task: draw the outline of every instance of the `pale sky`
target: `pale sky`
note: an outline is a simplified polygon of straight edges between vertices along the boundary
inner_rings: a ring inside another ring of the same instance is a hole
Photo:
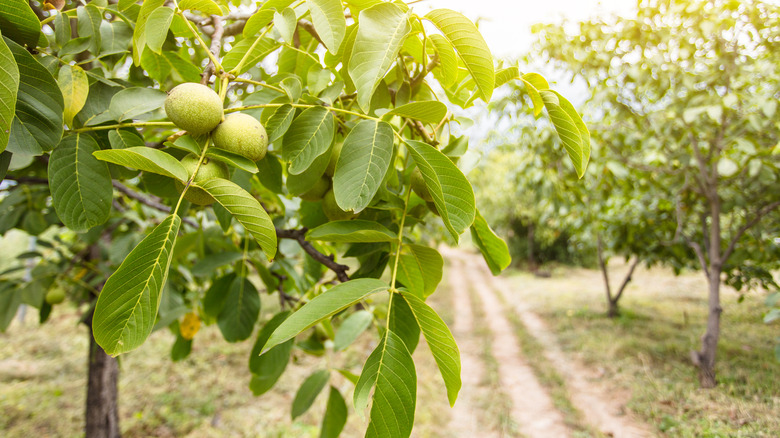
[[[526,51],[533,40],[530,29],[533,24],[558,22],[564,16],[571,20],[581,20],[600,15],[615,13],[623,16],[635,10],[636,0],[455,0],[424,0],[412,5],[416,12],[420,15],[437,8],[448,8],[462,13],[474,22],[481,16],[480,29],[495,57],[504,58],[516,56]]]

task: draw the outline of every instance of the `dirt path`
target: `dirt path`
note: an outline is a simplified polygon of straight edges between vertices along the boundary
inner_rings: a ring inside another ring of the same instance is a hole
[[[484,372],[484,367],[478,356],[479,347],[474,338],[474,327],[473,316],[468,294],[464,280],[459,270],[453,269],[449,274],[449,282],[453,295],[453,311],[456,316],[452,329],[461,353],[461,365],[462,387],[457,401],[451,412],[451,418],[449,426],[450,433],[456,436],[493,438],[499,436],[495,432],[489,431],[484,427],[480,427],[476,405],[477,389],[480,383],[480,379]]]
[[[494,347],[492,353],[498,364],[499,379],[503,390],[509,397],[512,402],[511,416],[518,425],[522,434],[528,438],[543,437],[571,437],[571,431],[565,426],[562,415],[554,407],[550,398],[529,367],[524,361],[510,324],[502,313],[491,311],[502,307],[491,289],[480,287],[481,281],[479,272],[475,272],[473,263],[460,252],[449,252],[445,254],[451,259],[453,264],[450,270],[450,283],[454,289],[462,289],[472,284],[489,317],[487,322],[493,337],[492,343]],[[468,297],[465,293],[459,293],[455,298],[457,309],[469,306]],[[460,351],[469,351],[470,347],[462,346]],[[456,320],[463,317],[461,313],[456,312]],[[460,434],[464,437],[478,435]]]
[[[593,381],[595,373],[572,361],[561,349],[554,335],[550,332],[542,319],[534,313],[521,300],[511,300],[507,293],[508,289],[500,279],[487,275],[486,282],[491,289],[504,296],[505,302],[513,304],[516,313],[530,334],[536,338],[538,342],[545,346],[545,356],[564,380],[573,404],[583,415],[587,423],[605,435],[618,438],[648,437],[652,435],[649,427],[625,415],[624,406],[630,395],[617,392]]]
[[[589,426],[607,436],[619,438],[652,437],[649,427],[625,415],[623,407],[628,398],[627,394],[617,393],[602,382],[595,382],[595,373],[575,362],[561,350],[554,335],[548,330],[544,322],[523,303],[512,300],[507,287],[501,279],[492,276],[479,256],[449,249],[443,254],[453,262],[449,272],[450,284],[454,293],[455,309],[455,332],[463,357],[464,390],[478,383],[481,363],[474,353],[473,319],[466,289],[471,284],[486,311],[494,348],[492,353],[498,363],[501,385],[513,404],[511,415],[525,437],[566,437],[572,435],[572,431],[565,425],[562,415],[554,406],[545,388],[540,384],[519,347],[511,325],[503,313],[493,310],[503,308],[498,296],[503,296],[505,302],[513,304],[513,309],[527,330],[545,349],[544,355],[563,379],[571,402],[581,413]],[[464,431],[458,435],[463,437],[480,436],[472,433],[473,429],[460,429],[460,425],[469,413],[474,427],[474,409],[465,399],[460,411],[453,411],[453,431]]]

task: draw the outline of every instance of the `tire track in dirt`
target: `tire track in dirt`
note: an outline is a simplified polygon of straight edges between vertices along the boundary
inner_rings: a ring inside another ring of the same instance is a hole
[[[486,430],[485,425],[480,425],[476,400],[481,377],[484,373],[484,367],[477,353],[479,348],[474,337],[474,319],[468,294],[460,270],[450,268],[448,284],[453,294],[453,311],[454,315],[453,334],[459,347],[461,356],[461,369],[462,387],[459,393],[458,399],[451,411],[451,417],[449,425],[450,436],[494,438],[498,436],[495,432]]]
[[[511,300],[507,293],[509,289],[501,278],[493,277],[480,262],[479,257],[473,256],[471,262],[466,264],[481,272],[481,279],[475,284],[484,284],[489,290],[502,296],[505,303],[510,303],[527,331],[544,347],[544,355],[563,379],[572,404],[580,411],[588,424],[606,436],[618,438],[640,438],[652,436],[649,426],[630,418],[623,412],[625,402],[609,388],[589,381],[587,377],[593,373],[574,362],[562,351],[555,337],[549,330],[543,320],[524,303],[518,300]]]
[[[458,251],[446,250],[445,255],[453,262],[450,271],[450,283],[454,290],[463,289],[471,284],[481,301],[489,316],[487,322],[493,337],[493,349],[492,354],[498,364],[499,382],[512,402],[511,416],[518,425],[521,433],[529,438],[566,437],[571,436],[571,432],[566,426],[560,412],[556,410],[548,394],[536,378],[532,370],[524,361],[511,326],[501,310],[502,306],[495,294],[490,288],[483,287],[484,283],[477,266],[482,266],[482,260],[477,264],[473,257]],[[475,351],[469,346],[462,346],[461,351]],[[456,295],[456,303],[463,301],[462,294]],[[456,321],[465,316],[456,311]],[[459,309],[469,304],[458,304],[455,309]],[[464,434],[460,436],[484,436]]]

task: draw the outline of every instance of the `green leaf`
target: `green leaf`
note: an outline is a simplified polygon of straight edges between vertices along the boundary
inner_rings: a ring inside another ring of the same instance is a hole
[[[335,334],[334,341],[334,351],[340,351],[346,348],[350,345],[370,326],[373,319],[373,314],[365,310],[360,310],[348,316],[339,327]]]
[[[39,155],[44,151],[48,151],[54,148],[60,141],[63,131],[63,119],[64,107],[62,94],[54,78],[48,70],[42,65],[26,50],[6,37],[5,42],[13,55],[19,70],[19,84],[14,118],[7,147],[10,152],[22,155]]]
[[[158,54],[162,54],[162,46],[166,39],[174,14],[174,9],[167,7],[162,7],[153,11],[149,16],[146,22],[146,42],[149,48],[154,52]]]
[[[60,68],[58,78],[58,85],[62,93],[64,102],[64,120],[67,125],[72,126],[73,118],[85,105],[89,90],[89,85],[87,75],[80,67],[76,66],[65,65]]]
[[[203,302],[204,313],[209,316],[216,318],[221,313],[224,308],[225,302],[231,285],[236,277],[236,273],[231,273],[214,280],[211,286],[206,292]]]
[[[337,203],[344,211],[351,210],[358,213],[367,207],[376,193],[390,166],[393,153],[393,133],[392,128],[388,123],[374,120],[361,120],[350,132],[345,139],[335,170],[333,180],[333,189]]]
[[[336,55],[346,33],[346,21],[341,1],[337,0],[312,0],[308,2],[313,25],[329,52]]]
[[[179,4],[179,9],[184,10],[197,10],[202,12],[208,15],[215,15],[222,16],[223,14],[218,4],[211,0],[182,0]]]
[[[404,245],[399,263],[398,279],[413,293],[419,297],[424,298],[432,294],[436,289],[441,280],[443,271],[443,259],[439,253],[435,249],[419,245]]]
[[[495,233],[477,209],[475,220],[471,227],[471,234],[473,242],[477,245],[493,275],[497,275],[511,264],[511,257],[506,242],[495,234]]]
[[[335,119],[329,110],[320,106],[315,106],[304,111],[295,119],[283,139],[282,146],[282,159],[290,163],[289,173],[294,174],[300,174],[308,168],[316,158],[328,151],[335,134]]]
[[[251,160],[241,155],[214,147],[208,149],[206,152],[206,156],[217,160],[251,173],[257,173],[258,171],[257,165]]]
[[[184,339],[181,334],[177,334],[176,339],[172,347],[171,352],[171,359],[174,363],[182,360],[188,357],[191,352],[192,344],[192,339]]]
[[[16,283],[9,282],[0,283],[0,332],[5,332],[13,320],[17,313],[19,305],[22,304],[22,292]]]
[[[8,151],[4,151],[0,153],[0,183],[4,180],[8,170],[12,157],[12,153]]]
[[[287,367],[294,342],[292,339],[278,345],[261,355],[262,349],[273,332],[289,315],[290,311],[286,311],[277,314],[265,324],[259,333],[249,358],[249,368],[253,375],[250,384],[250,388],[256,396],[260,395],[271,389]]]
[[[574,166],[579,178],[583,178],[589,157],[589,134],[587,134],[587,129],[582,121],[576,113],[570,103],[556,92],[549,90],[543,90],[539,92],[543,100],[549,116]],[[576,119],[572,117],[572,111],[576,117]],[[583,134],[588,135],[585,139]]]
[[[475,217],[475,199],[472,187],[464,175],[452,161],[439,151],[427,144],[418,141],[408,140],[406,144],[414,160],[421,172],[424,180],[445,225],[457,243],[458,236],[471,226]]]
[[[417,320],[408,303],[401,294],[393,293],[391,299],[389,325],[389,329],[402,340],[411,354],[413,354],[419,342],[421,332]]]
[[[349,307],[370,295],[379,292],[388,290],[387,284],[381,280],[364,278],[352,280],[338,285],[312,299],[289,317],[276,329],[264,347],[266,350],[290,339],[324,319],[329,317]]]
[[[294,10],[290,8],[286,8],[281,11],[281,13],[277,12],[274,13],[274,26],[280,34],[283,40],[289,44],[293,44],[293,36],[295,29],[297,26],[297,18]]]
[[[534,108],[533,112],[535,117],[539,116],[544,108],[544,101],[539,93],[540,88],[536,86],[542,87],[540,86],[546,87],[540,89],[546,89],[549,87],[545,79],[540,75],[535,73],[523,74],[521,80],[524,84],[533,104]]]
[[[270,261],[275,255],[277,248],[276,232],[273,223],[262,205],[250,194],[233,182],[219,178],[214,178],[198,186],[205,190],[221,205],[230,212],[233,216],[255,239]]]
[[[397,234],[391,231],[379,223],[374,221],[358,220],[346,220],[344,221],[332,221],[324,224],[311,230],[307,233],[307,240],[317,240],[333,242],[351,243],[358,242],[393,242],[398,239]]]
[[[64,14],[59,13],[55,16],[54,23],[54,31],[56,44],[61,47],[65,45],[72,38],[70,20],[68,16]]]
[[[152,331],[160,302],[161,292],[167,278],[173,248],[181,222],[179,215],[170,215],[162,222],[132,250],[114,274],[109,277],[97,299],[92,326],[96,342],[110,355],[117,355],[134,349],[141,345]]]
[[[99,54],[102,45],[101,38],[100,27],[102,20],[102,14],[100,9],[95,5],[90,3],[85,6],[81,6],[77,8],[78,24],[78,36],[84,38],[89,38],[89,51],[94,55]]]
[[[403,297],[409,305],[427,342],[433,356],[437,364],[446,387],[449,401],[452,407],[455,402],[461,386],[461,366],[459,349],[448,327],[437,313],[421,299],[412,294],[404,293]]]
[[[67,227],[80,233],[103,223],[108,219],[111,207],[113,193],[110,173],[106,164],[96,159],[92,154],[100,149],[95,139],[87,134],[76,134],[65,137],[60,144],[51,154],[48,165],[49,185],[52,196],[52,202],[59,217]]]
[[[241,74],[253,67],[264,58],[280,46],[277,42],[269,38],[264,38],[249,52],[256,39],[244,39],[237,43],[225,56],[222,62],[223,68],[227,71],[231,71],[238,66],[242,59],[246,56],[247,60],[242,65],[241,69],[234,74]]]
[[[224,338],[227,342],[237,342],[242,341],[250,337],[259,316],[261,305],[259,294],[254,285],[245,277],[238,276],[234,280],[230,287],[222,310],[218,316],[217,323]]]
[[[317,396],[327,384],[329,380],[330,374],[328,370],[319,370],[308,377],[299,388],[292,403],[292,410],[291,415],[293,420],[294,419],[306,412],[310,408]]]
[[[112,98],[109,108],[109,112],[113,120],[120,121],[118,122],[137,118],[143,114],[162,108],[167,95],[164,91],[148,88],[135,87],[122,90],[116,93]],[[95,124],[94,118],[89,124]]]
[[[191,268],[191,273],[195,276],[212,276],[218,268],[219,268],[243,259],[243,252],[227,251],[212,254],[198,260]]]
[[[409,103],[396,108],[386,113],[382,118],[386,120],[389,116],[396,115],[413,119],[418,120],[422,122],[436,125],[440,123],[447,113],[447,106],[443,103],[436,101],[422,101]]]
[[[132,52],[134,65],[138,67],[141,63],[141,57],[147,44],[147,40],[146,31],[147,21],[152,13],[159,8],[162,7],[166,0],[144,0],[138,14],[133,33],[133,43]]]
[[[414,421],[417,377],[412,357],[402,340],[390,330],[386,330],[382,340],[366,361],[354,393],[354,405],[359,414],[362,414],[367,406],[371,388],[375,386],[371,411],[366,437],[406,437],[410,436]]]
[[[321,429],[320,438],[338,438],[346,423],[348,413],[346,403],[343,397],[336,387],[331,386],[325,413],[322,423]]]
[[[145,144],[144,139],[133,130],[117,129],[108,132],[109,142],[113,150],[114,149],[125,149],[138,146],[144,146]]]
[[[323,154],[315,158],[311,165],[305,171],[298,175],[292,174],[288,174],[286,184],[288,191],[291,195],[298,196],[310,190],[321,178],[325,172],[329,163],[333,148],[331,148],[331,152]]]
[[[284,135],[290,127],[293,121],[295,114],[295,108],[288,104],[285,104],[275,109],[273,113],[269,118],[265,125],[266,130],[268,134],[269,141],[273,143]]]
[[[357,49],[352,51],[349,63],[348,72],[356,87],[358,95],[358,104],[366,113],[369,109],[371,99],[379,83],[396,59],[406,37],[411,30],[408,18],[409,12],[404,12],[397,5],[390,3],[381,3],[360,12],[358,29],[354,45]]]
[[[513,80],[518,79],[519,75],[519,70],[517,66],[511,66],[513,67],[504,68],[495,72],[495,88],[498,88],[503,85]]]
[[[0,70],[0,152],[5,151],[9,139],[11,127],[13,121],[20,79],[19,74],[19,70],[10,50],[1,37],[0,39]]]
[[[489,48],[476,26],[467,18],[460,13],[447,9],[437,9],[428,13],[425,17],[433,23],[442,33],[455,49],[471,74],[481,94],[482,99],[486,102],[490,100],[494,88],[495,76],[493,65],[493,59]]]
[[[136,146],[123,149],[100,150],[96,150],[93,154],[97,159],[119,165],[165,176],[173,178],[186,183],[190,177],[181,163],[172,156],[162,151],[144,146]]]
[[[429,38],[438,56],[439,60],[440,81],[443,87],[448,88],[456,83],[458,75],[458,61],[456,53],[454,49],[448,40],[439,34],[431,34]]]
[[[0,10],[0,27],[3,36],[9,38],[21,46],[26,46],[30,49],[35,49],[39,41],[41,34],[41,25],[39,20],[31,8],[28,2],[24,0],[11,0],[4,1]]]
[[[243,36],[246,38],[250,38],[258,33],[260,30],[271,22],[274,16],[274,10],[283,10],[292,4],[294,0],[268,0],[263,2],[258,11],[249,18],[246,23],[243,32]]]

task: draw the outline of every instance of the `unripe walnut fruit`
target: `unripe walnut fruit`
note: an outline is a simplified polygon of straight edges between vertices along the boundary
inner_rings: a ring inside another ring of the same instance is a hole
[[[215,129],[223,119],[223,103],[219,96],[209,87],[196,83],[183,83],[173,88],[166,99],[164,105],[167,116],[178,128],[195,135],[200,135],[208,133]]]
[[[411,176],[411,187],[414,192],[424,200],[428,202],[432,202],[433,198],[430,193],[428,189],[422,174],[419,168],[415,168]]]
[[[65,298],[65,290],[60,286],[55,286],[48,290],[45,296],[45,301],[50,305],[54,305],[59,304],[63,302]]]
[[[193,181],[196,184],[201,184],[215,178],[229,179],[229,172],[226,165],[218,161],[205,158],[198,171]],[[199,205],[209,205],[215,202],[214,198],[201,188],[190,186],[185,193],[184,198],[193,203]],[[181,160],[181,163],[187,171],[188,175],[192,175],[198,163],[199,157],[192,155],[188,155]],[[184,185],[180,182],[176,180],[176,187],[179,192],[183,191]]]
[[[314,185],[312,188],[300,195],[300,198],[307,201],[317,201],[321,200],[331,186],[330,179],[326,176],[323,175]]]
[[[332,150],[328,165],[325,173],[329,176],[333,176],[335,172],[335,168],[339,158],[343,146],[343,142],[336,142],[333,146],[333,150]]]
[[[328,190],[323,197],[322,206],[323,211],[327,218],[332,221],[343,220],[348,220],[358,216],[351,212],[343,210],[337,204],[333,190]]]
[[[236,113],[230,115],[217,127],[212,136],[213,141],[215,146],[224,150],[241,155],[253,161],[259,161],[265,156],[268,144],[268,137],[266,131],[260,122],[249,114]]]

